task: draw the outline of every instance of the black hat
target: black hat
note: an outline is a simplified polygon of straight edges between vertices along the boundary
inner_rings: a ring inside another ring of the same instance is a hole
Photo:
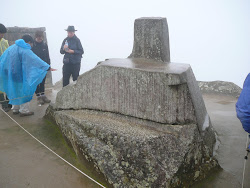
[[[67,26],[69,27],[65,30],[68,31],[73,32],[78,30],[75,30],[74,26]]]
[[[2,24],[0,24],[0,33],[6,33],[7,31],[6,27]]]
[[[32,43],[34,42],[32,37],[30,35],[26,34],[27,35],[23,35],[22,38],[27,44],[29,42]]]

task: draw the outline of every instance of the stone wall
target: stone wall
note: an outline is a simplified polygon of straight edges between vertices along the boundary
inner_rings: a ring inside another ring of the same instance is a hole
[[[32,36],[34,39],[35,35],[35,32],[38,31],[44,31],[44,41],[48,44],[46,35],[46,31],[45,27],[34,28],[20,27],[7,27],[7,32],[4,37],[7,41],[8,39],[9,45],[10,45],[14,44],[16,40],[21,39],[23,35],[28,34]],[[47,88],[51,88],[53,84],[52,80],[52,76],[51,71],[48,71],[46,78],[46,82],[45,87]]]

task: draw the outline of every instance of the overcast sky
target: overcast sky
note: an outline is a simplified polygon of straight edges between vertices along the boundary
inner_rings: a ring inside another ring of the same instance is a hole
[[[13,26],[26,27],[46,27],[48,42],[52,63],[52,67],[59,70],[53,74],[54,82],[59,80],[62,76],[62,56],[59,52],[60,47],[63,40],[66,36],[66,29],[68,25],[74,25],[77,30],[76,34],[81,40],[85,53],[82,60],[82,64],[81,73],[93,68],[98,62],[108,58],[125,58],[131,53],[133,45],[133,31],[134,19],[142,17],[166,17],[168,22],[170,41],[170,46],[171,62],[186,63],[191,65],[197,80],[208,81],[220,80],[233,82],[241,86],[250,69],[250,0],[136,0],[128,0],[124,1],[114,0],[62,0],[58,1],[54,0],[0,0],[1,4],[1,13],[0,22],[9,27]]]

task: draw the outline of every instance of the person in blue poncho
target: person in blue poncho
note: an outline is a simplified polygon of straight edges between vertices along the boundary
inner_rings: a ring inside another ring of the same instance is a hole
[[[244,83],[242,91],[238,100],[236,104],[236,110],[238,119],[240,120],[245,131],[249,133],[250,135],[250,73],[249,73]]]
[[[29,110],[29,103],[32,99],[38,84],[40,84],[44,78],[48,70],[54,71],[55,69],[50,68],[50,66],[31,51],[31,47],[33,43],[33,38],[29,35],[24,35],[21,39],[17,40],[14,45],[10,46],[3,54],[0,58],[0,91],[5,92],[9,99],[10,104],[14,105],[13,110],[13,114],[20,114],[20,116],[27,116],[35,114]]]

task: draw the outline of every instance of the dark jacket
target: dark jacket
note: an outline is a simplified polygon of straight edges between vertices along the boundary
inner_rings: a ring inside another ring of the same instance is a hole
[[[43,42],[39,43],[35,41],[34,41],[33,45],[32,50],[36,55],[48,64],[50,65],[50,59],[48,47],[46,43],[42,41]]]
[[[76,64],[81,63],[82,53],[83,55],[84,51],[79,38],[75,35],[71,38],[68,37],[63,40],[62,45],[60,51],[61,54],[65,54],[64,57],[64,61],[63,59],[64,64]],[[63,47],[64,47],[66,41],[67,39],[69,49],[74,50],[74,53],[72,54],[69,53],[64,51]]]

